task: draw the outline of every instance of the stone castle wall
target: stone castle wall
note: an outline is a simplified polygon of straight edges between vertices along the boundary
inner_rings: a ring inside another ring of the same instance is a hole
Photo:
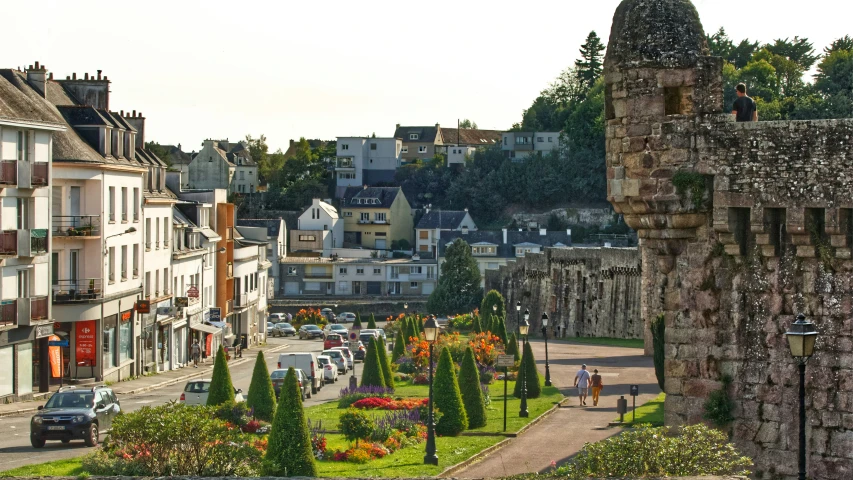
[[[505,296],[509,306],[522,303],[522,310],[530,309],[531,334],[539,335],[541,327],[541,316],[543,312],[549,315],[552,334],[561,337],[588,337],[643,338],[643,326],[640,297],[641,287],[641,264],[638,250],[624,248],[549,248],[539,254],[530,254],[497,270],[489,270],[486,274],[486,290],[496,289]],[[516,320],[509,311],[508,325],[514,328]]]

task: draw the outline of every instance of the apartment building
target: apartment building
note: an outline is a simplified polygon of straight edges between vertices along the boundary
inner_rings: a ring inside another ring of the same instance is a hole
[[[384,182],[393,182],[397,168],[401,167],[403,144],[398,138],[338,137],[336,147],[337,152],[335,162],[336,194],[339,199],[347,188],[366,185],[374,185]]]
[[[544,155],[560,148],[560,132],[506,132],[502,134],[502,140],[501,147],[507,156],[515,161],[521,161],[533,155],[540,153]]]
[[[352,247],[361,247],[379,250],[391,250],[394,245],[399,245],[403,241],[411,248],[413,243],[414,221],[414,212],[400,187],[352,187],[345,190],[342,202],[342,212],[344,220],[344,245]]]
[[[441,153],[441,147],[444,143],[441,126],[438,123],[433,126],[402,126],[398,123],[395,129],[394,138],[400,140],[402,144],[401,158],[404,163],[411,163],[417,160],[426,161],[432,159],[436,153]]]
[[[236,227],[234,243],[234,287],[233,302],[234,314],[232,320],[234,328],[244,348],[252,346],[264,341],[266,336],[266,311],[267,299],[270,294],[268,281],[269,269],[272,263],[266,258],[267,247],[267,240],[253,240],[242,236],[240,227]]]
[[[52,373],[60,374],[63,364],[50,364],[48,340],[55,339],[50,300],[50,211],[51,165],[56,136],[65,135],[67,128],[61,117],[44,99],[47,71],[37,63],[25,73],[11,70],[0,70],[0,275],[0,392],[0,403],[30,399],[33,393],[49,391]]]
[[[437,147],[437,152],[445,154],[447,166],[464,166],[466,160],[472,157],[477,149],[499,144],[502,140],[502,132],[497,130],[468,129],[456,128],[441,128],[442,145]]]
[[[349,296],[386,296],[391,295],[420,296],[429,295],[436,287],[438,267],[435,260],[423,260],[416,256],[412,259],[404,258],[396,259],[364,257],[360,258],[288,257],[283,265],[284,271],[285,295],[290,296],[320,295]]]
[[[265,242],[266,248],[266,259],[271,263],[268,272],[271,291],[268,296],[274,296],[275,292],[279,292],[284,287],[281,283],[280,264],[287,255],[287,227],[282,217],[275,219],[237,219],[236,224],[242,236],[246,239]]]
[[[315,252],[327,256],[331,253],[332,249],[343,247],[344,239],[344,221],[340,217],[335,207],[319,199],[313,199],[312,204],[298,217],[298,229],[290,232],[290,244],[292,252]]]
[[[477,231],[477,227],[467,209],[463,211],[450,211],[434,210],[427,206],[424,214],[419,221],[415,228],[416,232],[416,240],[415,251],[422,256],[434,258],[434,254],[438,240],[441,236],[441,232],[461,231]]]
[[[231,193],[254,193],[259,185],[257,165],[251,157],[247,145],[243,142],[232,143],[227,140],[206,139],[197,155],[193,158],[188,167],[188,181],[189,189],[225,189]]]

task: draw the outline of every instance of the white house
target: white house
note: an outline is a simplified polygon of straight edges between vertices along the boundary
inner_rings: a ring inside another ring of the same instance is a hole
[[[395,138],[347,137],[338,137],[335,170],[337,185],[336,195],[341,198],[348,187],[361,186],[366,185],[371,186],[384,182],[393,182],[396,170],[401,164],[402,140]]]
[[[425,213],[419,221],[416,227],[416,251],[420,254],[426,256],[426,254],[435,252],[438,241],[441,236],[441,232],[461,231],[477,231],[478,229],[475,223],[467,210],[461,211],[450,211],[434,210],[428,207]]]
[[[560,132],[504,132],[502,135],[502,141],[501,148],[507,156],[515,161],[521,161],[538,152],[544,155],[560,148]]]
[[[282,218],[274,219],[237,219],[236,225],[244,239],[266,242],[266,258],[271,264],[269,274],[272,291],[279,292],[283,287],[281,282],[280,265],[286,256],[287,240],[287,228],[285,222]]]
[[[328,253],[334,248],[342,248],[344,237],[344,221],[340,218],[336,209],[330,204],[315,198],[312,202],[312,205],[301,214],[298,220],[298,228],[299,232],[311,232],[316,235],[317,239],[322,239],[322,251]]]
[[[232,143],[227,140],[219,140],[207,139],[202,143],[202,148],[189,164],[188,169],[188,179],[182,179],[190,189],[225,189],[232,193],[254,193],[259,185],[258,178],[258,166],[251,157],[247,146],[244,142]]]

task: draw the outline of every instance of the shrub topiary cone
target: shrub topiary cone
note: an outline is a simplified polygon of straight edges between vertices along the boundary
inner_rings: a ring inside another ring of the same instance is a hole
[[[406,325],[406,332],[405,332],[408,343],[412,343],[412,338],[418,338],[419,336],[417,332],[416,333],[415,320],[412,318],[408,318]]]
[[[518,346],[518,341],[515,333],[510,335],[508,343],[505,346],[505,350],[506,354],[512,354],[514,357],[514,359],[517,363],[521,358]]]
[[[481,386],[479,373],[472,348],[468,347],[465,352],[461,365],[459,377],[459,383],[466,412],[468,416],[468,428],[472,429],[485,426],[487,422],[487,417],[484,398]]]
[[[311,443],[311,439],[303,409],[301,394],[294,369],[290,367],[285,377],[274,419],[272,423],[264,465],[265,475],[281,477],[295,477],[299,476],[316,477],[317,471]]]
[[[247,406],[252,409],[254,417],[265,421],[272,421],[276,410],[276,404],[275,393],[264,357],[263,352],[258,352],[257,359],[254,368],[246,400]]]
[[[386,345],[380,341],[375,342],[375,343],[378,354],[379,363],[382,373],[385,386],[393,390],[395,387],[394,379],[390,363],[388,357]]]
[[[368,321],[367,326],[368,329],[375,329],[377,328],[374,314],[371,313],[371,314]]]
[[[495,320],[495,325],[496,331],[493,333],[500,338],[505,346],[508,342],[508,335],[507,331],[505,318],[497,316],[494,316]]]
[[[515,387],[513,395],[519,399],[521,396],[521,385],[522,387],[521,377],[522,371],[524,375],[527,389],[527,399],[533,399],[538,398],[541,394],[541,386],[540,381],[536,367],[532,349],[529,343],[525,343],[522,356],[521,364],[519,370],[519,377]]]
[[[224,348],[220,346],[215,358],[212,377],[209,389],[209,393],[206,405],[211,406],[216,406],[229,401],[234,401],[235,397],[234,389],[229,370],[225,356]]]
[[[356,313],[356,318],[352,325],[352,329],[356,330],[357,329],[363,329],[361,320],[360,313]]]
[[[455,367],[450,353],[447,347],[443,347],[441,352],[434,379],[434,398],[435,406],[442,414],[435,428],[436,434],[447,436],[457,436],[468,427],[468,419],[455,372]]]
[[[361,386],[385,387],[385,381],[383,375],[378,352],[377,349],[379,345],[375,338],[371,338],[365,353],[364,368],[361,382]]]
[[[419,317],[416,324],[417,333],[420,334],[424,332],[424,319],[421,317]]]
[[[406,352],[406,344],[401,328],[398,332],[394,344],[394,348],[392,352],[392,357],[390,360],[395,363],[398,362],[401,357],[405,356]]]

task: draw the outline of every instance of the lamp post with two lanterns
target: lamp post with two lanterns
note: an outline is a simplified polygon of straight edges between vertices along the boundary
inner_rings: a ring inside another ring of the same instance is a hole
[[[547,313],[543,313],[541,318],[542,324],[541,330],[544,338],[545,344],[545,386],[550,386],[552,385],[551,381],[549,364],[548,349],[548,341],[547,327],[549,319]]]
[[[806,320],[804,314],[799,314],[786,335],[791,353],[797,362],[799,369],[799,474],[798,480],[806,480],[806,422],[805,399],[805,373],[807,361],[813,356],[817,333],[814,323]]]
[[[429,344],[429,387],[428,410],[426,450],[424,460],[424,464],[438,465],[438,457],[436,453],[434,416],[433,382],[434,345],[439,336],[440,328],[437,322],[435,315],[430,315],[424,325],[424,335],[425,339]]]
[[[517,339],[517,343],[516,347],[518,347],[518,341],[520,341],[520,336],[521,336],[519,328],[520,326],[520,320],[521,302],[517,301],[516,305],[517,319],[517,323],[516,321],[517,327],[517,336],[516,341]]]
[[[527,403],[527,372],[524,364],[523,363],[524,358],[522,352],[522,363],[520,369],[520,381],[522,382],[521,393],[521,399],[519,417],[523,418],[527,418],[529,414]],[[524,348],[523,353],[526,349],[527,343],[527,337],[529,329],[529,310],[525,310],[523,323],[519,323],[519,331],[521,336],[523,336],[523,342]]]

